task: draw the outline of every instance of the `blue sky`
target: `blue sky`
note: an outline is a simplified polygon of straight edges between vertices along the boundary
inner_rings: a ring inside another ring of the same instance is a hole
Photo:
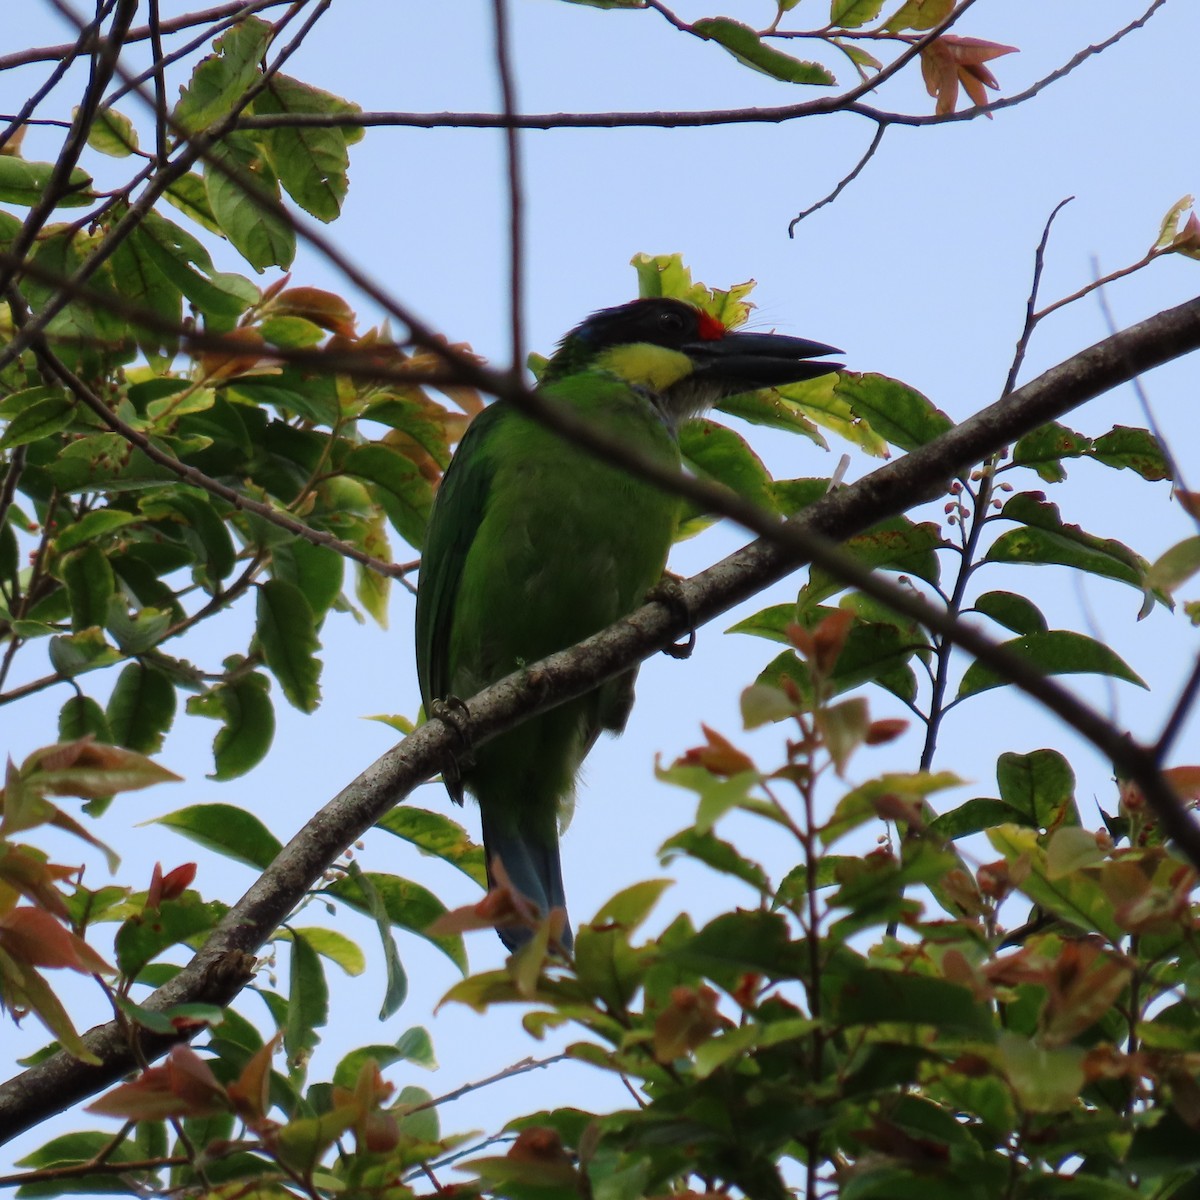
[[[528,226],[526,329],[529,347],[543,352],[590,311],[634,296],[633,253],[682,252],[698,279],[717,286],[757,279],[755,325],[841,345],[852,369],[892,374],[920,389],[957,421],[997,399],[1020,328],[1035,248],[1051,208],[1072,194],[1050,241],[1042,297],[1050,301],[1144,254],[1169,206],[1200,183],[1188,141],[1194,102],[1188,53],[1200,31],[1200,12],[1186,0],[1170,0],[1146,27],[1028,103],[987,120],[889,131],[877,156],[841,198],[787,234],[790,218],[826,193],[866,149],[874,126],[855,115],[703,130],[546,131],[523,134]],[[501,135],[490,131],[374,129],[352,151],[350,198],[331,235],[356,262],[448,336],[502,362],[507,346],[506,216]],[[660,873],[655,848],[691,818],[687,796],[652,779],[654,755],[670,759],[697,739],[700,720],[736,736],[738,692],[775,653],[767,643],[721,633],[735,617],[701,629],[696,655],[685,664],[659,657],[645,664],[629,733],[599,746],[587,765],[575,820],[564,841],[564,865],[574,920],[584,920],[621,886]],[[210,725],[181,717],[161,756],[187,782],[120,800],[111,817],[134,824],[186,804],[222,800],[251,807],[283,838],[391,744],[387,729],[362,717],[381,712],[415,713],[418,701],[410,654],[411,599],[397,588],[388,632],[334,617],[324,629],[324,705],[312,718],[282,708],[274,753],[246,779],[220,786],[207,780]],[[685,109],[782,104],[817,94],[746,71],[715,46],[679,34],[652,11],[605,11],[549,0],[512,0],[519,105],[526,111]],[[490,3],[414,4],[345,0],[333,7],[288,70],[373,110],[496,110]],[[443,1092],[547,1048],[527,1038],[515,1013],[430,1010],[456,976],[448,963],[416,938],[400,947],[413,987],[407,1006],[381,1028],[373,1024],[383,987],[377,974],[348,982],[331,969],[336,1019],[316,1057],[313,1078],[326,1077],[342,1051],[362,1041],[389,1041],[410,1024],[429,1025],[442,1066],[436,1076],[389,1071],[389,1078]],[[1152,685],[1152,694],[1086,679],[1073,685],[1138,733],[1152,732],[1189,668],[1194,638],[1184,618],[1160,611],[1135,624],[1140,597],[1130,589],[1047,569],[988,575],[986,586],[1028,589],[1056,626],[1084,629],[1115,647]],[[1020,47],[992,64],[1006,95],[1020,90],[1139,14],[1144,5],[1123,0],[979,0],[955,32]],[[996,753],[1057,745],[1073,759],[1081,804],[1113,804],[1110,768],[1020,701],[996,692],[948,719],[938,764],[973,781],[959,796],[993,793]],[[1153,557],[1191,531],[1166,489],[1092,464],[1078,464],[1058,497],[1065,518]],[[442,1113],[446,1130],[495,1129],[505,1116],[547,1104],[620,1105],[629,1099],[617,1082],[574,1067],[555,1067],[470,1096]],[[152,828],[109,829],[133,877],[199,857],[201,891],[233,901],[251,874]],[[1172,257],[1106,291],[1117,322],[1127,324],[1193,295],[1200,265]],[[1183,360],[1146,379],[1154,411],[1194,488],[1195,365]],[[1092,298],[1047,319],[1032,342],[1023,379],[1106,335],[1104,316]],[[470,884],[379,834],[357,853],[363,867],[418,878],[451,904],[473,900]],[[658,915],[689,909],[697,920],[752,897],[683,866]],[[828,474],[840,453],[752,429],[749,438],[778,476]],[[61,696],[50,694],[6,712],[4,746],[16,759],[51,738]],[[1131,389],[1121,389],[1068,419],[1087,434],[1144,421]],[[672,569],[691,574],[744,542],[737,530],[718,528],[679,548]],[[0,51],[68,36],[49,6],[28,2]],[[913,67],[886,88],[881,106],[923,114],[933,107]],[[916,766],[913,740],[863,754],[853,776]],[[739,827],[747,852],[783,871],[795,856],[750,824]],[[9,111],[43,77],[44,66],[0,76],[0,111]],[[339,278],[315,253],[301,249],[293,280],[341,290]],[[760,25],[774,12],[766,0],[732,0],[721,12]],[[500,963],[500,943],[480,933],[468,945],[476,969]],[[212,625],[210,646],[243,636],[248,617],[235,613]],[[820,24],[822,0],[803,0],[793,19]],[[413,802],[449,811],[440,787],[427,786]],[[794,596],[794,579],[740,613]],[[745,739],[770,762],[778,733]],[[30,133],[28,156],[53,153],[49,135]],[[903,715],[897,702],[873,694],[875,715]],[[46,115],[64,115],[73,93],[51,96]],[[683,0],[679,13],[690,20],[714,11]],[[366,922],[355,925],[370,955],[376,947]],[[20,1039],[31,1050],[42,1038],[30,1024]],[[850,479],[873,466],[855,454]],[[380,317],[360,303],[364,325]],[[164,16],[189,7],[164,2]]]

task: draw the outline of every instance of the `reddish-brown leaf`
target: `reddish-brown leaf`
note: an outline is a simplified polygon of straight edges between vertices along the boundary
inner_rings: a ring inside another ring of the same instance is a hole
[[[134,1120],[157,1120],[188,1116],[203,1117],[230,1110],[230,1104],[225,1091],[202,1058],[187,1045],[173,1047],[163,1065],[149,1068],[133,1081],[119,1086],[87,1106],[88,1111]]]
[[[348,339],[355,339],[355,313],[346,300],[337,295],[317,288],[300,286],[281,291],[270,305],[270,312],[275,315],[299,316],[324,329]]]
[[[717,1010],[718,996],[714,990],[706,986],[698,988],[679,986],[671,990],[669,1006],[656,1018],[654,1033],[654,1054],[659,1063],[668,1063],[708,1040],[725,1022]]]
[[[981,107],[987,103],[985,88],[997,89],[1000,85],[985,63],[1002,55],[1017,52],[1017,48],[980,39],[944,34],[921,50],[921,69],[928,93],[936,99],[935,111],[939,115],[946,115],[956,110],[960,84],[974,104]]]
[[[111,973],[113,969],[84,941],[66,928],[48,912],[38,908],[25,907],[13,910],[0,919],[0,945],[10,957],[35,967],[66,968],[86,974]]]
[[[753,771],[755,767],[753,760],[743,752],[739,750],[726,738],[706,725],[701,724],[706,740],[704,745],[688,749],[675,762],[675,766],[700,766],[713,775],[721,777],[731,777],[746,771]]]

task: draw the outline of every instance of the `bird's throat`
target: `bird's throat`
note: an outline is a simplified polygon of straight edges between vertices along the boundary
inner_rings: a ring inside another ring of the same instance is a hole
[[[617,345],[601,352],[595,359],[595,366],[615,376],[631,386],[659,395],[665,393],[693,372],[693,364],[687,355],[679,351],[646,343]]]

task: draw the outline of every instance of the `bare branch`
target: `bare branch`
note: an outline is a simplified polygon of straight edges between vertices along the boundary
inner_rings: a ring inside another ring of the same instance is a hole
[[[240,0],[212,8],[188,13],[161,22],[159,27],[162,34],[168,35],[185,29],[229,19],[236,20],[271,7],[281,7],[292,0]],[[57,45],[37,47],[0,56],[0,71],[41,62],[57,62],[73,51],[77,43],[65,43]],[[130,29],[125,39],[127,43],[143,41],[152,38],[152,27],[148,24]],[[83,50],[91,50],[91,44],[85,41]]]
[[[504,128],[510,121],[518,129],[550,130],[588,128],[670,128],[703,127],[733,124],[778,124],[805,117],[845,112],[856,114],[883,125],[925,126],[972,120],[1027,101],[1144,25],[1167,0],[1154,0],[1142,15],[1102,42],[1083,49],[1064,64],[1023,91],[982,106],[966,108],[952,113],[912,115],[880,109],[857,100],[904,64],[927,43],[924,38],[867,83],[841,96],[825,97],[789,105],[711,110],[520,114],[508,119],[504,114],[472,112],[367,112],[336,114],[262,114],[241,118],[236,128],[261,129],[280,127],[321,127]],[[947,27],[945,23],[937,29],[939,35]]]
[[[516,94],[510,55],[507,8],[504,0],[493,0],[496,63],[506,120],[505,135],[509,217],[509,270],[510,290],[511,372],[519,379],[525,361],[523,326],[524,289],[523,284],[524,261],[523,210],[519,132],[512,122],[516,114]]]
[[[835,201],[849,184],[859,175],[876,153],[887,130],[887,125],[879,124],[867,149],[852,170],[838,182],[836,186],[820,200],[797,214],[788,225],[788,234],[790,238],[795,236],[795,227],[802,221],[820,209]]]

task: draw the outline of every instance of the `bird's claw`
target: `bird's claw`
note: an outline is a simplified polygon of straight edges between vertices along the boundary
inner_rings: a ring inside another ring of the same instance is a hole
[[[649,590],[645,600],[662,603],[675,615],[686,621],[688,628],[687,637],[682,642],[674,643],[663,648],[663,652],[674,659],[681,660],[689,658],[694,650],[697,638],[692,609],[684,594],[681,579],[667,572],[660,581]]]
[[[470,716],[468,705],[458,696],[450,695],[443,699],[434,699],[429,706],[428,718],[438,720],[453,733],[459,744],[458,750],[451,752],[448,762],[442,772],[443,779],[452,799],[460,805],[463,801],[462,769],[473,764],[472,745],[466,722]]]

